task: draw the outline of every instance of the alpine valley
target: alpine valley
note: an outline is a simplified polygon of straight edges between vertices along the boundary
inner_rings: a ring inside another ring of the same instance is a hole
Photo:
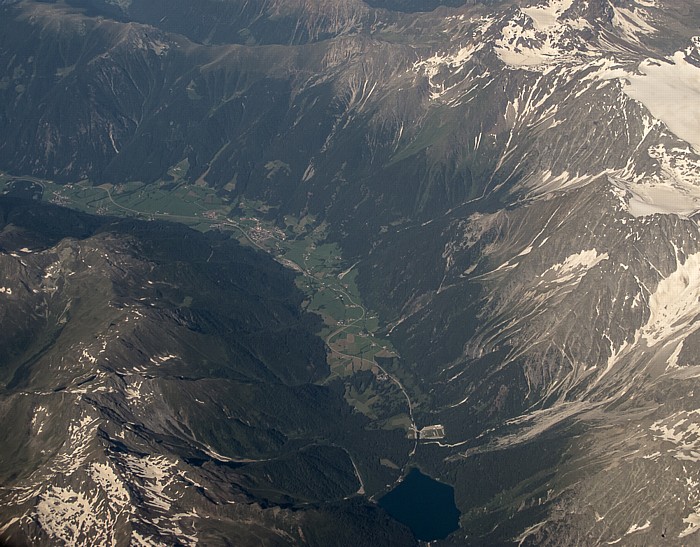
[[[376,502],[414,468],[453,487],[460,527],[437,545],[700,545],[700,4],[697,0],[60,0],[0,0],[0,313],[0,541],[12,545],[413,545],[420,541]]]

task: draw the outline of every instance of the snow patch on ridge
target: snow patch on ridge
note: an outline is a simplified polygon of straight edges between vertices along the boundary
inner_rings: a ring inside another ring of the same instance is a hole
[[[446,87],[444,82],[438,84],[435,80],[444,70],[448,70],[451,75],[460,74],[464,69],[467,63],[475,53],[482,49],[483,44],[477,45],[469,44],[452,53],[436,53],[430,58],[416,62],[413,66],[413,70],[417,73],[422,73],[427,77],[430,90],[430,96],[431,100],[437,100],[459,84],[460,82],[454,84]],[[464,74],[465,80],[471,74]]]
[[[80,419],[72,421],[69,427],[68,439],[64,446],[64,448],[55,459],[52,468],[54,472],[62,474],[66,476],[70,476],[83,466],[89,455],[96,436],[96,431],[100,421],[98,418],[92,418],[84,413]]]
[[[640,43],[639,37],[656,33],[658,31],[647,21],[650,17],[646,10],[639,8],[632,9],[621,7],[613,6],[613,18],[612,23],[621,33],[626,39],[633,42]]]
[[[650,216],[656,214],[677,214],[681,216],[688,216],[700,208],[700,189],[679,187],[668,183],[654,183],[646,184],[631,185],[627,187],[631,195],[628,205],[629,213],[636,217]]]
[[[686,60],[690,51],[676,52],[672,57],[661,60],[647,59],[638,66],[638,74],[625,74],[624,77],[628,83],[623,88],[624,93],[643,104],[656,118],[660,120],[677,136],[690,144],[696,152],[700,153],[700,68]],[[700,47],[700,38],[697,37],[693,40],[695,47]]]
[[[140,483],[146,504],[156,509],[166,512],[170,510],[172,503],[176,500],[168,492],[174,484],[175,473],[177,463],[164,456],[150,456],[140,457],[128,455],[124,458],[131,473],[140,479]]]
[[[700,411],[697,410],[693,411],[683,411],[675,413],[663,419],[653,423],[649,428],[656,439],[671,443],[676,446],[671,450],[675,459],[683,461],[700,462]]]
[[[641,181],[630,181],[611,176],[608,180],[626,194],[621,200],[624,208],[632,215],[636,217],[642,217],[657,214],[674,214],[684,217],[689,217],[700,209],[700,162],[696,162],[689,158],[683,158],[668,152],[662,145],[650,148],[649,154],[660,162],[661,168],[661,176],[644,177]]]
[[[638,531],[641,531],[647,529],[651,526],[651,522],[647,519],[644,525],[639,525],[635,524],[629,527],[629,528],[625,534],[625,535],[629,535]]]
[[[58,539],[70,545],[97,539],[94,534],[96,530],[101,530],[100,522],[97,518],[97,506],[81,492],[76,492],[69,487],[65,488],[51,486],[41,497],[35,511],[35,516],[43,530],[53,539]],[[103,536],[104,543],[97,543],[101,545],[109,544]],[[108,532],[104,528],[101,532]]]
[[[419,61],[414,64],[414,70],[418,71],[423,70],[428,77],[433,76],[437,74],[442,67],[446,67],[461,70],[466,62],[478,51],[484,46],[480,45],[475,46],[471,44],[460,48],[457,52],[452,54],[444,53],[436,53],[431,57],[425,60]]]
[[[124,483],[109,463],[99,463],[95,462],[90,467],[90,473],[92,478],[101,488],[105,493],[110,502],[110,506],[114,507],[118,510],[125,510],[129,504],[130,500],[130,496]]]
[[[569,19],[564,17],[564,13],[572,6],[572,0],[553,0],[543,5],[520,8],[515,16],[501,29],[501,38],[495,41],[494,50],[499,57],[506,65],[521,68],[532,68],[553,63],[559,64],[573,57],[599,55],[590,51],[575,32],[590,26],[586,19]]]
[[[599,254],[595,248],[590,250],[585,250],[567,257],[563,263],[558,263],[552,266],[540,276],[546,280],[554,274],[557,282],[562,283],[568,282],[581,277],[589,270],[601,262],[609,258],[608,253]]]
[[[552,0],[549,4],[521,8],[521,11],[533,20],[534,26],[539,30],[545,30],[557,26],[559,19],[573,4],[573,0]]]
[[[650,316],[646,324],[641,330],[642,338],[650,345],[663,341],[685,329],[700,315],[700,309],[697,304],[700,299],[700,252],[687,257],[685,263],[678,266],[677,270],[659,283],[656,290],[649,299]]]
[[[698,507],[696,512],[692,513],[682,520],[684,523],[688,524],[687,528],[679,534],[678,538],[683,538],[695,533],[700,530],[700,507]]]

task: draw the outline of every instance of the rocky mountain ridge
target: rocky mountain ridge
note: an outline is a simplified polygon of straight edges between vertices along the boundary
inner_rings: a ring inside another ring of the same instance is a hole
[[[328,375],[322,341],[311,334],[316,320],[300,312],[300,296],[288,271],[225,237],[205,236],[180,226],[95,217],[3,197],[1,242],[3,351],[0,429],[6,441],[0,455],[2,542],[122,544],[164,542],[175,545],[232,541],[242,544],[283,544],[306,537],[319,545],[329,541],[324,522],[347,521],[337,541],[371,541],[356,525],[393,542],[411,542],[410,534],[375,509],[348,498],[363,486],[342,438],[363,432],[363,421],[352,415],[341,394],[311,383]]]
[[[395,373],[418,379],[417,425],[444,424],[447,437],[420,444],[413,463],[455,486],[462,526],[445,544],[684,544],[693,540],[700,524],[696,371],[700,187],[700,140],[697,129],[700,83],[699,11],[691,0],[549,0],[471,4],[422,12],[392,11],[388,3],[265,2],[255,6],[234,1],[171,7],[164,22],[156,3],[19,3],[1,8],[0,64],[9,67],[0,83],[0,125],[8,137],[0,145],[1,167],[11,172],[68,181],[163,181],[174,165],[186,165],[185,181],[210,185],[228,199],[257,199],[274,206],[277,215],[306,215],[327,222],[349,265],[356,264],[363,299],[375,309],[402,358]],[[278,356],[270,356],[267,367],[242,366],[238,374],[285,385],[311,381],[321,373],[275,366]],[[16,312],[32,327],[34,302],[29,297]],[[185,28],[192,14],[217,15],[216,24],[201,18]],[[351,490],[347,464],[339,482]],[[308,536],[292,535],[287,541],[304,543]]]

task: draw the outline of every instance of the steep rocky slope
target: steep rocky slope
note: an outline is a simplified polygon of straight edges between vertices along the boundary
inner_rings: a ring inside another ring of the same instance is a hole
[[[356,264],[365,303],[379,312],[385,331],[403,357],[391,372],[413,380],[417,425],[444,424],[447,437],[421,443],[413,462],[454,485],[463,525],[447,542],[457,544],[692,544],[700,526],[697,378],[700,175],[700,51],[698,6],[690,0],[556,0],[472,3],[426,11],[385,2],[230,2],[161,5],[143,2],[18,2],[1,7],[0,66],[8,67],[0,82],[0,167],[11,172],[68,181],[163,180],[174,165],[187,165],[185,180],[209,184],[228,199],[253,198],[274,205],[278,214],[312,215],[328,223],[332,239],[342,245],[348,264]],[[316,379],[321,370],[279,366],[279,354],[248,362],[230,379],[294,386]],[[49,349],[62,339],[42,325],[60,325],[69,295],[44,320],[37,295],[17,302],[18,334],[40,328]],[[16,389],[33,380],[33,366],[18,366],[29,335],[8,337],[7,382]],[[269,435],[227,458],[262,458],[282,441]],[[190,425],[178,433],[144,413],[138,417],[153,434],[183,437],[200,434]],[[35,388],[67,395],[70,377]],[[148,300],[182,302],[187,295],[160,291]],[[177,335],[158,355],[182,355]],[[352,452],[353,442],[331,441]],[[208,328],[228,323],[217,316]]]
[[[222,234],[205,236],[176,225],[99,218],[6,198],[1,200],[2,338],[0,428],[4,442],[0,454],[1,540],[14,544],[94,543],[101,544],[157,543],[182,544],[233,542],[237,544],[284,544],[315,536],[315,544],[327,544],[330,522],[343,523],[331,536],[342,543],[370,542],[375,534],[393,543],[411,542],[410,535],[377,509],[349,499],[363,485],[356,469],[373,450],[356,456],[354,436],[374,437],[336,391],[311,384],[328,373],[322,341],[311,334],[316,320],[300,311],[301,298],[290,273],[271,260],[243,248]]]

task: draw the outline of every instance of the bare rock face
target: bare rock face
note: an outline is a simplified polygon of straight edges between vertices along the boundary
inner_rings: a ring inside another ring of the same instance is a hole
[[[411,462],[454,486],[462,524],[445,544],[692,544],[700,535],[698,387],[700,152],[700,51],[698,7],[691,0],[530,0],[523,2],[243,1],[0,3],[0,26],[0,169],[60,181],[158,181],[175,165],[187,164],[186,181],[209,184],[225,197],[265,200],[279,216],[313,214],[356,267],[363,296],[401,356],[395,374],[410,381],[418,425],[443,424],[446,437],[422,441]],[[249,542],[312,543],[305,527],[340,514],[348,539],[366,524],[378,544],[405,539],[405,530],[362,502],[343,499],[357,491],[353,456],[379,462],[380,451],[358,452],[363,426],[339,394],[316,385],[325,373],[322,344],[311,335],[294,292],[268,293],[254,278],[269,267],[245,254],[243,271],[224,260],[214,273],[194,253],[186,259],[191,277],[176,272],[173,253],[154,260],[149,252],[165,244],[154,236],[132,237],[89,216],[49,224],[49,210],[35,209],[33,227],[14,221],[9,206],[3,210],[0,301],[4,429],[24,424],[0,462],[3,539],[71,542],[109,528],[116,543],[148,535],[166,542],[233,536]],[[330,483],[278,484],[264,463],[291,457],[300,477],[319,469],[331,475]],[[298,323],[284,340],[299,339],[280,350],[274,331]],[[203,302],[183,306],[194,285],[207,288]],[[400,437],[377,440],[384,450],[408,441]],[[214,426],[216,411],[232,416],[225,426]],[[223,303],[219,287],[241,286]],[[252,293],[263,305],[259,315],[250,315]],[[259,410],[272,400],[286,402],[269,414]],[[267,285],[287,286],[278,268]],[[255,322],[267,325],[268,337],[256,338]],[[314,508],[288,509],[303,498]],[[270,173],[270,161],[287,166]],[[283,296],[294,305],[273,304]]]

